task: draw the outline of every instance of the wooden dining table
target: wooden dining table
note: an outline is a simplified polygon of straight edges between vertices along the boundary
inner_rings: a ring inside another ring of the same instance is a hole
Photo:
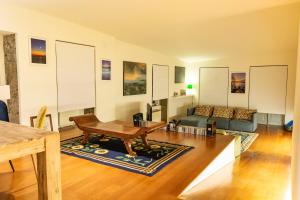
[[[112,121],[108,122],[101,122],[95,115],[91,114],[76,116],[68,118],[70,121],[74,121],[78,128],[83,131],[84,137],[82,141],[83,144],[87,143],[89,139],[90,134],[97,134],[102,136],[107,135],[115,137],[120,138],[123,142],[129,155],[136,156],[136,152],[133,151],[131,145],[133,140],[139,137],[141,138],[145,146],[149,148],[149,145],[147,139],[147,135],[153,132],[158,129],[162,128],[166,126],[166,122],[159,122],[145,121],[144,127],[138,127],[134,126],[132,122],[117,120]]]
[[[62,200],[61,185],[61,173],[60,150],[60,138],[59,133],[38,129],[16,124],[0,121],[0,162],[8,161],[14,159],[33,154],[37,154],[37,165],[38,199],[41,200]]]

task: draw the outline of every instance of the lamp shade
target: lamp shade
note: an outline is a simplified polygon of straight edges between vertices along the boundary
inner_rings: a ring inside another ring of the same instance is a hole
[[[10,86],[8,85],[3,85],[1,86],[0,87],[0,100],[5,100],[10,99]]]
[[[192,84],[188,84],[187,87],[187,89],[193,89],[193,85]]]

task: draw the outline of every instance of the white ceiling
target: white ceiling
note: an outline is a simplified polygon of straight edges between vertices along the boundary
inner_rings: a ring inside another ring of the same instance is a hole
[[[300,8],[299,0],[202,0],[91,0],[9,0],[9,1],[28,8],[40,11],[44,13],[69,20],[80,24],[112,35],[121,40],[135,44],[158,51],[165,54],[190,61],[194,61],[221,56],[227,56],[234,55],[238,50],[240,54],[257,54],[274,52],[279,51],[292,51],[297,49],[298,24]]]

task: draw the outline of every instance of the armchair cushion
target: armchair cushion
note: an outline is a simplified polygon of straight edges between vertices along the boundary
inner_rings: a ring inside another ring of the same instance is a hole
[[[214,109],[213,116],[211,117],[218,118],[222,118],[231,119],[233,117],[234,109],[229,107],[228,108],[224,106],[215,106]]]
[[[256,110],[251,110],[242,108],[238,108],[236,109],[235,110],[234,119],[241,120],[247,120],[251,121],[254,113],[256,113]]]
[[[223,129],[227,130],[229,129],[229,125],[230,119],[219,117],[212,117],[208,119],[209,124],[210,123],[214,121],[216,122],[216,128],[219,129]]]
[[[248,120],[240,120],[234,119],[230,121],[230,130],[238,131],[253,132],[256,130],[256,124]]]
[[[204,116],[208,117],[211,116],[211,115],[213,111],[213,107],[208,105],[201,105],[195,108],[195,113],[193,114],[200,116]]]
[[[187,116],[189,116],[194,115],[195,111],[195,107],[190,107],[192,108],[188,108],[187,111]]]
[[[188,126],[192,126],[196,127],[205,128],[207,123],[208,117],[202,116],[193,115],[189,116],[182,118],[181,119],[180,125]]]

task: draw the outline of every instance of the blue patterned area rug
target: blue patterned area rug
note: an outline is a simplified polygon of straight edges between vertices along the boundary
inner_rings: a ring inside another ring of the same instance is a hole
[[[106,136],[102,138],[97,135],[91,136],[89,141],[86,145],[82,145],[81,142],[83,136],[78,137],[62,141],[61,144],[61,149],[62,153],[81,158],[89,160],[94,162],[111,166],[125,170],[149,176],[152,176],[176,159],[184,154],[193,148],[193,147],[152,140],[148,140],[149,144],[151,148],[145,148],[144,144],[142,143],[141,139],[137,139],[132,142],[132,149],[136,152],[138,156],[134,157],[129,156],[123,143],[120,139],[113,137]]]
[[[241,137],[241,153],[246,151],[256,139],[259,135],[258,133],[245,132],[237,131],[226,130],[227,135],[233,135],[231,136],[240,135]]]

